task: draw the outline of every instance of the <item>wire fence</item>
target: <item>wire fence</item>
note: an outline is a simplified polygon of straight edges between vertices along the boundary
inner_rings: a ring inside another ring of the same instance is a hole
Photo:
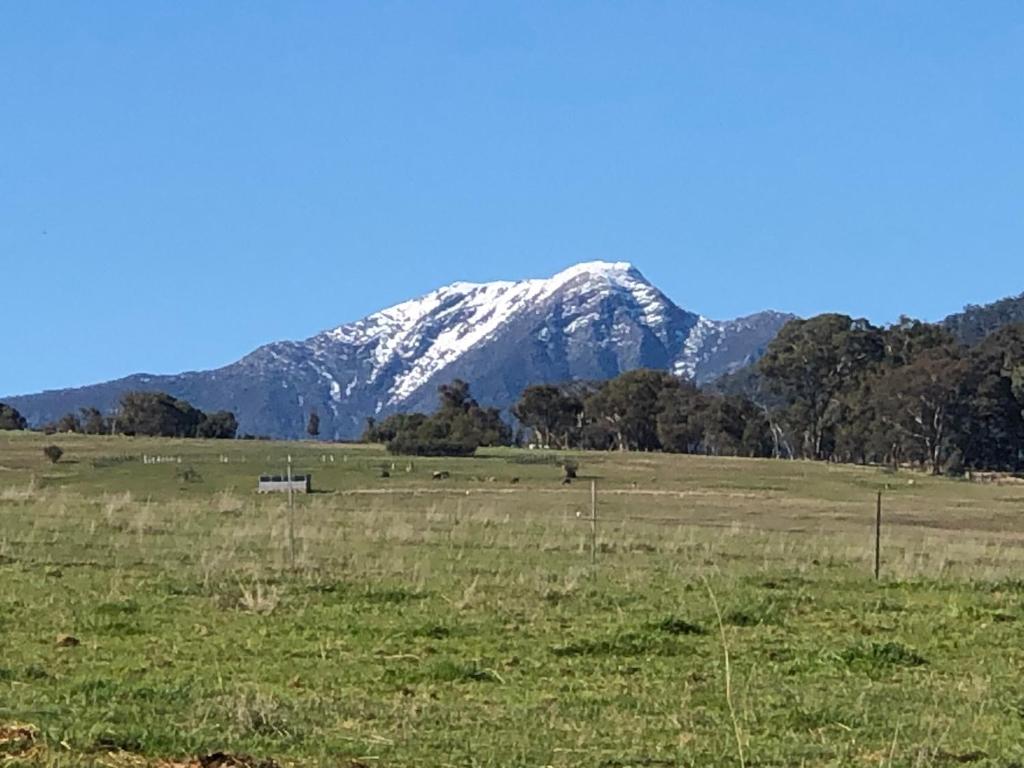
[[[200,498],[156,499],[128,493],[85,496],[57,488],[0,490],[0,559],[54,567],[153,568],[200,574],[351,570],[399,573],[426,568],[485,565],[498,567],[599,568],[615,572],[664,567],[729,570],[813,570],[872,575],[877,561],[882,578],[926,577],[996,579],[1015,577],[1024,565],[1024,527],[1014,505],[973,507],[955,498],[938,507],[932,498],[904,491],[889,498],[883,494],[879,528],[876,493],[853,499],[794,498],[775,491],[669,490],[611,487],[584,480],[567,487],[493,487],[485,481],[473,487],[445,487],[440,484],[395,488],[364,488],[296,496],[292,505],[282,496],[257,496],[255,492],[223,491]]]

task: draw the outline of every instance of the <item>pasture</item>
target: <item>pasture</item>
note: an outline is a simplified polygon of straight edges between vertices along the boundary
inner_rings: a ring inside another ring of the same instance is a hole
[[[247,441],[187,441],[0,433],[0,765],[593,766],[1012,766],[1024,763],[1024,485],[969,482],[850,466],[647,454],[574,454],[580,478],[563,486],[557,453],[499,449],[468,459],[398,459],[373,446]],[[287,498],[255,493],[260,473],[283,473],[289,453],[296,471],[312,471],[315,493]],[[875,493],[884,492],[882,579],[872,579]],[[596,537],[592,538],[590,480],[598,484]],[[52,465],[41,452],[51,442],[65,449],[61,462]]]

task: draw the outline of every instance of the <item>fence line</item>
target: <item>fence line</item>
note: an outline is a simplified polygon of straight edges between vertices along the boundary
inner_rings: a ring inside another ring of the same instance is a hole
[[[797,567],[831,558],[871,571],[870,506],[851,504],[850,514],[838,516],[823,503],[817,514],[771,515],[786,506],[785,499],[762,496],[756,511],[723,509],[702,496],[657,497],[662,505],[646,509],[650,494],[598,490],[596,482],[589,483],[589,517],[586,494],[561,490],[566,502],[555,509],[529,510],[499,494],[500,505],[450,490],[425,509],[389,503],[351,504],[363,496],[328,494],[303,497],[290,506],[276,500],[227,495],[196,500],[144,500],[117,493],[106,499],[83,499],[51,488],[21,499],[0,498],[0,558],[14,556],[47,562],[75,559],[76,553],[106,553],[147,562],[195,560],[204,552],[230,550],[251,558],[283,559],[294,568],[300,559],[332,561],[354,549],[421,546],[531,553],[587,551],[593,565],[602,553],[615,556],[608,566],[647,554],[680,557],[692,550],[733,559],[745,556]],[[874,575],[879,578],[883,554],[895,563],[891,573],[941,570],[974,562],[990,570],[1018,571],[1024,564],[1024,531],[958,529],[954,521],[939,527],[891,516],[882,539],[882,495],[876,494],[873,549]],[[678,508],[675,501],[701,501]],[[589,523],[589,532],[578,523]]]

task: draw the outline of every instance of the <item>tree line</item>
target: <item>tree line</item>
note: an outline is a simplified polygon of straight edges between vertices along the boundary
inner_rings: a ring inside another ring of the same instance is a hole
[[[478,446],[532,443],[549,448],[670,452],[726,456],[797,458],[837,462],[919,466],[933,473],[956,475],[970,469],[1018,471],[1024,468],[1024,325],[1003,326],[972,347],[958,342],[949,329],[905,318],[890,327],[879,327],[838,313],[788,322],[756,365],[709,390],[661,370],[635,369],[607,381],[527,386],[511,410],[519,429],[504,425],[497,410],[480,408],[462,380],[441,387],[440,407],[435,414],[396,414],[380,422],[370,420],[363,440],[386,443],[392,452],[467,455]]]
[[[604,382],[575,382],[565,385],[537,385],[526,388],[511,412],[520,427],[516,430],[502,419],[499,409],[481,407],[471,395],[468,383],[459,379],[439,387],[439,408],[432,414],[396,413],[379,422],[369,418],[361,440],[386,444],[392,453],[427,455],[471,455],[478,447],[534,443],[548,448],[610,450],[659,450],[720,455],[771,456],[773,442],[769,420],[761,408],[745,397],[702,392],[691,383],[664,371],[636,369]]]
[[[692,453],[721,456],[796,458],[838,462],[920,466],[935,474],[960,474],[968,470],[1024,470],[1024,324],[1003,326],[971,345],[959,342],[950,328],[906,319],[885,328],[837,313],[788,322],[755,365],[704,389],[662,370],[636,369],[606,381],[527,386],[511,410],[515,426],[506,422],[498,408],[480,406],[465,381],[457,380],[439,387],[439,405],[434,413],[398,413],[379,421],[369,418],[362,440],[386,444],[392,453],[427,455],[469,455],[479,447],[530,443],[551,448]],[[65,416],[47,428],[57,431],[134,434],[175,437],[236,437],[237,421],[229,411],[207,414],[165,393],[128,392],[113,415],[105,416],[92,407]],[[0,404],[0,429],[25,429],[25,420],[12,408]],[[319,417],[313,411],[306,428],[311,437],[319,433]]]
[[[1019,471],[1024,465],[1024,324],[1000,327],[972,347],[957,342],[948,329],[905,318],[886,329],[836,313],[787,323],[757,365],[753,382],[754,395],[772,404],[771,418],[778,429],[784,454],[812,459],[861,463],[916,464],[934,473],[958,474],[968,469]]]
[[[236,438],[238,426],[236,417],[229,411],[204,412],[186,401],[162,392],[133,391],[122,394],[118,408],[110,415],[104,415],[99,409],[92,407],[81,408],[78,412],[69,412],[53,422],[42,425],[38,430],[46,433],[115,434],[164,437],[230,439]],[[0,403],[0,429],[22,430],[27,428],[27,421],[14,407]]]

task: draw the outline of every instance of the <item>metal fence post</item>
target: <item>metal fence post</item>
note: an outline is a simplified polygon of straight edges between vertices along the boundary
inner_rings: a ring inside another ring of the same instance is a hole
[[[876,580],[880,578],[881,550],[881,532],[882,510],[882,492],[878,490],[876,504],[875,539],[874,568],[874,576]]]
[[[597,489],[596,480],[591,480],[591,564],[596,565],[597,545]]]
[[[291,570],[295,570],[295,540],[294,517],[294,495],[292,485],[292,458],[290,453],[287,458],[288,503],[289,507],[288,520],[289,554]]]

